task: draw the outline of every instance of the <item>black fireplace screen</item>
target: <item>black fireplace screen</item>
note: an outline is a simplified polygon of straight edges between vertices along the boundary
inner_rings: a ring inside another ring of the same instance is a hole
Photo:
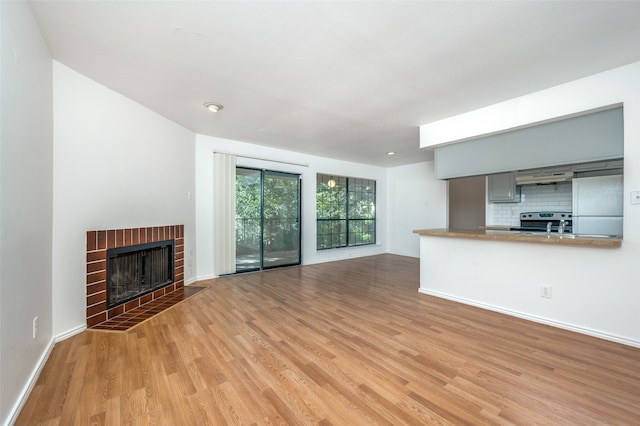
[[[174,282],[174,239],[165,241],[111,249],[107,250],[107,303],[109,308],[113,307],[170,284]]]

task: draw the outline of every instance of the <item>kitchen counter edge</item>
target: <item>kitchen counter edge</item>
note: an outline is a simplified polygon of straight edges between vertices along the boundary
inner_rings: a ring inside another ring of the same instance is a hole
[[[621,247],[622,243],[622,238],[613,237],[611,238],[593,238],[576,236],[573,238],[564,238],[558,234],[552,234],[551,236],[543,235],[522,234],[514,231],[504,231],[492,229],[464,230],[466,229],[419,229],[412,232],[421,236],[444,237],[470,239],[477,239],[526,242],[552,244],[558,244],[578,246],[605,247],[614,248]]]

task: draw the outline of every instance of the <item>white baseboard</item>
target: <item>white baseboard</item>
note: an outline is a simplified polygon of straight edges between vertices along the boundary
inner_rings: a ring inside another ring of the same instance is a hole
[[[57,343],[82,332],[86,330],[86,325],[83,324],[58,335],[52,338],[45,350],[36,364],[31,374],[12,410],[8,419],[7,425],[12,425],[16,422],[21,410],[26,402],[36,383],[42,370],[44,367],[54,347]]]
[[[52,339],[43,352],[35,366],[16,402],[10,411],[6,425],[13,425],[16,421],[22,409],[34,387],[38,379],[40,374],[46,363],[55,345],[55,340]]]
[[[82,324],[73,328],[54,337],[54,342],[57,343],[67,339],[86,330],[87,329],[86,324]]]
[[[214,274],[209,274],[205,275],[197,276],[194,280],[194,282],[207,280],[211,279],[218,278],[218,276]]]
[[[316,255],[310,258],[308,257],[304,259],[302,265],[312,265],[358,258],[387,254],[376,245],[374,246],[367,245],[354,248],[353,247],[345,248],[340,248],[324,250],[317,250]]]
[[[418,252],[414,252],[392,251],[388,251],[387,254],[398,255],[398,256],[409,257],[418,259],[420,258],[419,254],[419,250]]]
[[[457,302],[460,303],[477,307],[508,315],[543,324],[591,336],[633,347],[640,347],[640,341],[633,340],[587,328],[576,326],[572,324],[555,321],[517,311],[507,309],[497,306],[483,303],[468,299],[458,297],[444,293],[418,288],[420,293]]]

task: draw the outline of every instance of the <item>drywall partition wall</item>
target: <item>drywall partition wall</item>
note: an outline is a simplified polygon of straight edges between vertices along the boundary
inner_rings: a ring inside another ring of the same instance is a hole
[[[629,280],[623,276],[629,265],[617,249],[506,241],[429,237],[422,236],[420,240],[425,254],[421,259],[421,293],[453,300],[610,340],[629,345],[640,347],[640,338],[638,328],[637,289],[628,288]],[[541,297],[541,286],[552,287],[551,299]],[[554,262],[548,259],[562,259],[562,267],[546,267]],[[616,284],[618,280],[627,281],[623,286]],[[545,266],[532,268],[533,263]]]
[[[54,214],[53,259],[53,303],[54,335],[65,335],[85,326],[86,231],[93,230],[164,226],[178,223],[184,224],[185,240],[185,283],[193,282],[195,275],[195,199],[191,196],[195,186],[193,165],[195,140],[195,134],[147,109],[133,101],[54,61]]]
[[[587,247],[564,247],[544,252],[524,245],[520,255],[541,256],[537,259],[529,257],[529,263],[545,264],[544,276],[537,276],[540,280],[528,284],[525,292],[517,291],[504,280],[499,280],[495,277],[505,277],[520,283],[523,271],[518,265],[502,261],[499,268],[494,262],[482,268],[465,268],[457,263],[455,280],[442,276],[429,276],[428,283],[421,291],[524,316],[640,346],[640,310],[638,306],[640,291],[635,266],[640,255],[640,204],[631,204],[631,191],[640,191],[640,79],[640,62],[632,64],[508,101],[450,119],[446,124],[426,125],[421,128],[421,144],[445,143],[455,138],[472,136],[471,130],[490,132],[538,121],[594,109],[607,105],[622,104],[624,117],[624,240],[621,248],[604,250]],[[553,298],[540,301],[539,288],[542,284],[553,288]],[[501,244],[500,250],[511,253],[525,243],[515,243],[510,245]],[[554,255],[561,255],[562,263],[547,261]],[[574,270],[589,271],[593,273],[580,273],[579,278],[570,274]],[[471,249],[471,244],[458,244],[459,248]],[[421,255],[421,261],[431,255],[428,251]],[[477,282],[488,283],[480,289]],[[461,127],[449,127],[453,121]],[[444,260],[434,256],[431,261]],[[485,246],[491,242],[481,241]]]
[[[302,264],[309,264],[386,253],[386,172],[384,168],[320,157],[313,156],[246,143],[202,135],[197,135],[195,157],[197,206],[196,210],[197,236],[196,244],[198,248],[196,262],[198,266],[198,279],[214,278],[213,259],[213,151],[238,155],[237,162],[239,166],[301,174],[302,214]],[[373,179],[377,181],[376,215],[377,221],[377,238],[378,244],[365,246],[316,251],[316,212],[315,201],[317,173],[324,173]],[[243,156],[274,160],[270,161],[241,157]]]
[[[1,92],[0,175],[0,418],[0,424],[11,423],[52,347],[52,268],[51,263],[53,175],[52,70],[51,58],[27,3],[1,1],[0,5],[1,51],[0,88]],[[33,321],[37,316],[37,336],[33,338]]]
[[[391,168],[387,169],[388,190],[387,211],[387,248],[389,253],[414,257],[419,257],[419,236],[412,231],[419,229],[444,228],[447,224],[447,183],[435,179],[433,161],[425,162]]]

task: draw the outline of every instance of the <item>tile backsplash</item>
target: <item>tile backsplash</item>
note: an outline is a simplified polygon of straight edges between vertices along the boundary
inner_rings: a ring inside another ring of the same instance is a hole
[[[517,203],[494,203],[493,218],[493,224],[503,226],[519,226],[519,216],[520,212],[537,211],[572,211],[572,184],[568,182],[543,185],[525,185],[521,186],[521,202]]]

